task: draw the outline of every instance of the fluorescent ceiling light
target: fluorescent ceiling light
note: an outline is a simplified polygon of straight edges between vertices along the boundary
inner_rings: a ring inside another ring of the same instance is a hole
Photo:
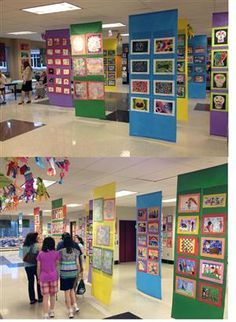
[[[41,15],[44,14],[56,13],[61,12],[77,10],[81,9],[83,9],[79,7],[66,2],[62,2],[62,3],[53,4],[51,5],[39,6],[30,8],[22,9],[24,11],[32,13]]]
[[[121,35],[121,36],[126,37],[130,36],[129,35],[129,33],[124,33],[122,34]]]
[[[137,194],[137,192],[123,190],[121,191],[116,192],[116,198],[127,196],[135,194]]]
[[[43,212],[48,213],[52,212],[50,211],[52,210],[43,210]]]
[[[16,32],[10,32],[7,34],[12,35],[25,35],[34,34],[37,32],[27,31],[20,31]]]
[[[114,28],[125,27],[125,25],[121,23],[111,23],[107,24],[103,24],[102,27],[103,29]]]
[[[82,206],[82,204],[70,203],[72,204],[67,204],[67,207],[72,208],[78,207]]]
[[[164,203],[166,203],[171,202],[169,203],[173,202],[176,202],[176,198],[172,198],[174,199],[167,199],[161,201]]]

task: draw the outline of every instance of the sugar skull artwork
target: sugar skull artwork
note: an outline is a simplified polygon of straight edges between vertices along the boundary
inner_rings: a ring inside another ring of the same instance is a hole
[[[214,28],[213,31],[213,46],[227,45],[228,43],[228,28],[226,27],[222,27],[224,28]]]
[[[228,66],[228,51],[226,50],[213,50],[212,53],[212,57],[213,67],[220,68],[227,68]]]
[[[212,89],[227,89],[227,73],[215,72],[213,72],[212,75],[212,80],[213,84],[212,85]]]
[[[213,93],[211,95],[211,110],[220,111],[227,111],[227,94],[223,94]]]

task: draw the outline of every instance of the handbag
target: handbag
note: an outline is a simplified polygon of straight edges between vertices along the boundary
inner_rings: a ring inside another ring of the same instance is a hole
[[[77,287],[76,294],[81,295],[83,295],[86,291],[86,289],[85,284],[83,279],[80,279],[80,281]]]
[[[37,258],[36,260],[37,254],[33,253],[32,251],[32,247],[31,245],[29,252],[25,254],[24,258],[23,256],[23,261],[27,263],[36,265],[37,263]]]

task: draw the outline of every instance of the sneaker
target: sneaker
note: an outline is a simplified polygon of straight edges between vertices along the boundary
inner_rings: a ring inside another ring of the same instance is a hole
[[[43,301],[43,297],[38,299],[38,303],[42,303]]]
[[[5,105],[7,103],[4,101],[0,104]]]
[[[37,299],[30,301],[30,304],[35,304],[37,301]]]
[[[23,105],[25,103],[23,102],[19,102],[18,105]]]
[[[74,312],[77,313],[81,310],[80,309],[77,305],[76,303],[74,306]]]
[[[47,313],[43,315],[43,319],[49,319],[49,315]]]
[[[26,104],[30,104],[32,102],[30,100],[26,102]]]
[[[53,310],[50,310],[49,315],[50,318],[54,318],[55,316],[55,314]]]
[[[74,318],[74,314],[73,309],[70,309],[69,312],[69,317],[70,319]]]

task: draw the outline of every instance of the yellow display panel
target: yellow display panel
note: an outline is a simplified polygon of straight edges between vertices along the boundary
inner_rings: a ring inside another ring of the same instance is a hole
[[[117,87],[117,49],[118,43],[117,39],[104,39],[103,43],[104,57],[104,68],[106,81],[105,86],[105,91],[109,92],[113,92],[116,91]],[[112,55],[110,54],[113,53]]]

